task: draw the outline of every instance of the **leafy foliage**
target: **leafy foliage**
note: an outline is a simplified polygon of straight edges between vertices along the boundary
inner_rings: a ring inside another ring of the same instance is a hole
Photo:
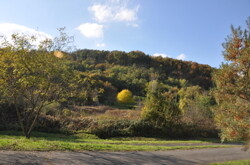
[[[245,140],[250,138],[250,98],[250,17],[247,22],[249,28],[243,31],[240,27],[236,28],[232,27],[232,34],[228,37],[223,45],[225,50],[224,53],[224,57],[227,63],[221,65],[221,68],[214,73],[214,79],[217,86],[215,91],[215,95],[218,106],[214,111],[216,116],[216,121],[218,126],[221,130],[221,134],[222,140],[232,140],[245,139]]]
[[[127,89],[126,89],[122,90],[122,91],[118,93],[117,97],[117,101],[121,103],[132,103],[133,101],[133,95],[131,91]]]
[[[34,47],[30,41],[34,41],[36,39],[27,37],[28,36],[13,35],[12,38],[13,44],[9,43],[4,43],[5,47],[1,49],[0,54],[0,90],[5,100],[14,105],[18,116],[19,122],[24,133],[27,138],[29,138],[36,121],[43,108],[53,100],[59,99],[64,95],[66,83],[69,78],[69,73],[66,65],[64,65],[63,61],[54,56],[52,52],[48,52],[45,48],[37,50],[32,50],[33,46]]]
[[[204,118],[202,117],[207,117],[212,119],[212,112],[210,108],[215,104],[213,97],[208,92],[203,90],[201,87],[197,86],[190,86],[192,87],[188,87],[180,89],[178,93],[180,97],[179,103],[179,107],[183,114],[184,115],[191,115],[189,116],[193,119],[199,117],[202,121]],[[194,120],[192,121],[196,121],[198,120]]]
[[[180,113],[176,100],[176,92],[169,90],[166,88],[164,88],[164,85],[157,82],[157,81],[153,81],[149,84],[148,89],[148,93],[145,102],[142,113],[142,119],[151,123],[156,126],[164,126],[172,122],[174,118],[174,117],[178,116]]]
[[[185,79],[193,85],[198,85],[208,90],[212,85],[211,74],[214,69],[207,65],[203,65],[193,62],[184,61],[168,58],[156,57],[152,57],[143,53],[144,52],[136,51],[128,52],[128,53],[120,51],[105,51],[91,50],[86,49],[82,50],[78,50],[68,55],[75,61],[79,64],[83,61],[87,63],[89,67],[88,69],[96,69],[95,66],[105,73],[106,70],[110,70],[113,67],[117,67],[116,70],[119,69],[122,73],[127,72],[127,74],[122,74],[126,77],[136,73],[136,77],[142,75],[148,82],[152,80],[159,79],[159,81],[164,81],[171,77],[177,79]],[[125,68],[133,70],[131,71],[124,71]],[[118,81],[123,76],[118,76]],[[124,87],[118,90],[126,89]],[[126,82],[131,83],[131,80]],[[131,92],[136,93],[136,90]],[[144,76],[148,74],[150,76]]]

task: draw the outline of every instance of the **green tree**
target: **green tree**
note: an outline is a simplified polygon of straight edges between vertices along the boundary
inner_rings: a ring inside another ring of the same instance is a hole
[[[215,117],[217,124],[221,131],[221,136],[222,140],[229,140],[250,139],[250,74],[250,16],[247,22],[248,28],[244,30],[239,27],[237,28],[231,27],[232,34],[227,37],[226,41],[223,45],[224,49],[225,49],[223,54],[226,61],[226,63],[221,65],[220,69],[215,72],[213,76],[217,87],[215,91],[215,95],[218,106],[214,111],[216,116]]]
[[[66,104],[81,105],[79,106],[86,105],[98,105],[99,103],[99,99],[100,95],[104,93],[104,82],[99,79],[99,74],[88,72],[84,72],[74,71],[74,75],[70,82],[70,91],[71,95],[66,101],[65,99]]]
[[[31,37],[23,35],[13,34],[11,42],[5,41],[2,43],[0,53],[0,90],[4,99],[15,106],[19,122],[22,130],[26,138],[30,138],[33,129],[35,125],[36,121],[44,107],[52,102],[61,98],[65,94],[67,87],[67,81],[70,75],[67,67],[62,59],[55,57],[53,51],[48,51],[51,47],[52,42],[49,40],[45,41],[38,46],[33,44],[36,40],[35,37]]]
[[[117,97],[117,101],[121,103],[132,103],[133,101],[133,95],[131,91],[127,89],[126,89],[122,90],[122,91],[118,93]]]
[[[177,105],[177,91],[179,91],[175,88],[171,89],[168,89],[165,85],[160,83],[155,80],[151,82],[150,82],[148,86],[148,90],[141,116],[143,120],[147,121],[151,123],[156,126],[160,127],[165,126],[173,121],[175,117],[177,117],[180,113],[179,109]]]

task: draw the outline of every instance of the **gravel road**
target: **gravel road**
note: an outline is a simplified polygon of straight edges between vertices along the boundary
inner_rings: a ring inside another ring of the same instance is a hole
[[[112,164],[119,165],[130,165],[134,164],[143,165],[186,165],[201,164],[205,164],[213,162],[218,162],[234,160],[249,159],[250,161],[250,151],[242,151],[242,147],[236,147],[232,148],[203,149],[183,150],[164,151],[142,152],[95,152],[85,151],[81,152],[59,151],[50,151],[46,152],[32,151],[0,151],[0,164],[7,165],[15,164],[34,165],[66,165],[79,164],[108,165]]]

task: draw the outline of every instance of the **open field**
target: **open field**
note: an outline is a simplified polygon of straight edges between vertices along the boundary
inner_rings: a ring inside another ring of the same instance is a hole
[[[34,132],[32,137],[29,140],[23,137],[20,132],[0,132],[0,150],[11,150],[34,151],[53,151],[57,150],[64,151],[62,150],[79,151],[150,151],[165,150],[188,149],[211,148],[221,148],[232,147],[231,145],[227,145],[216,143],[214,143],[210,140],[167,140],[152,138],[122,138],[104,139],[100,139],[94,135],[82,133],[71,135],[53,134]]]

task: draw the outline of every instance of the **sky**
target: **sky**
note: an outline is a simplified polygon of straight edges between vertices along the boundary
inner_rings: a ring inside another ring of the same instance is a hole
[[[223,49],[222,44],[230,33],[230,26],[232,26],[246,28],[246,21],[250,14],[250,0],[0,0],[0,35],[4,35],[8,38],[13,33],[23,33],[38,36],[39,39],[52,38],[59,35],[57,28],[66,27],[66,31],[70,36],[74,36],[74,44],[79,49],[117,50],[129,52],[135,50],[142,51],[149,55],[167,57],[188,61],[197,62],[203,64],[207,64],[213,67],[219,67],[223,61],[222,53]]]

